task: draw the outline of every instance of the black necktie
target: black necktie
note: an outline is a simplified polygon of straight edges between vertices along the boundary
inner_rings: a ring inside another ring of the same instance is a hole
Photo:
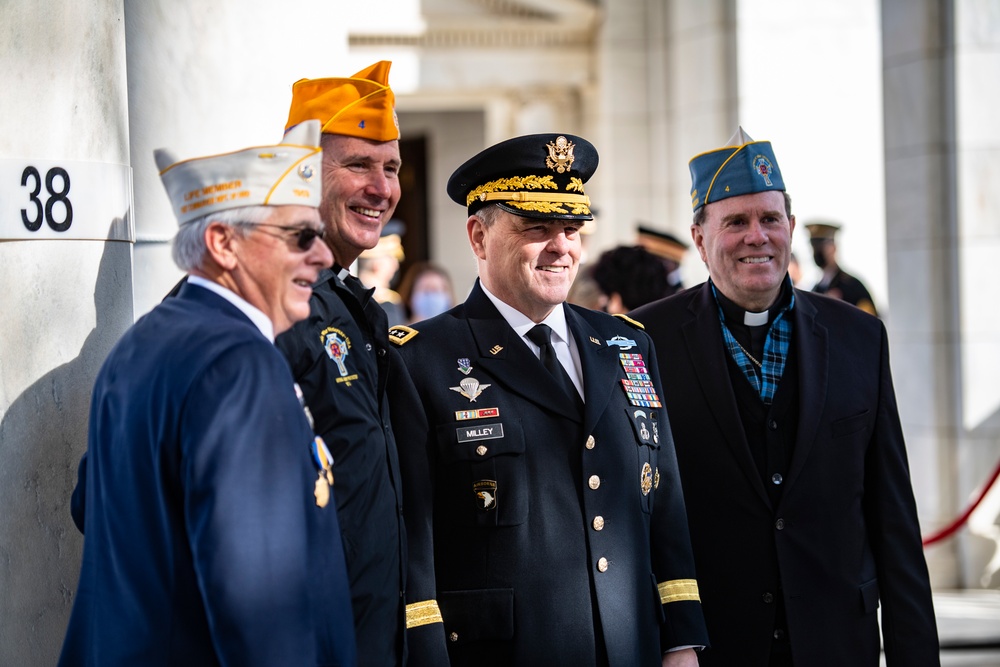
[[[526,333],[526,337],[539,347],[540,351],[539,357],[541,362],[557,382],[578,405],[582,405],[579,393],[576,388],[566,370],[558,359],[551,343],[551,328],[544,324],[538,324]]]

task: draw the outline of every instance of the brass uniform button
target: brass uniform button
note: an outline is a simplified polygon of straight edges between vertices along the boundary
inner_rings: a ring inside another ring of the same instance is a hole
[[[604,528],[605,522],[602,516],[596,516],[593,520],[592,524],[595,531],[600,531]]]
[[[609,566],[608,560],[604,557],[601,557],[597,563],[597,569],[602,573],[607,571]]]
[[[476,452],[479,456],[484,456],[487,452],[488,450],[486,446],[482,445],[481,445],[477,447]]]
[[[451,632],[449,636],[449,640],[452,642],[457,642],[459,637],[457,632]]]
[[[592,475],[589,479],[588,483],[590,488],[594,490],[598,489],[601,483],[600,477],[596,475]]]
[[[592,449],[596,446],[596,442],[594,436],[590,435],[587,440],[585,446],[588,449]]]

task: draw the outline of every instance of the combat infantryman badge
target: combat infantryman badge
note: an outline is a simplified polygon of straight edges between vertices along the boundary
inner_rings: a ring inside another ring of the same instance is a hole
[[[486,511],[491,511],[496,509],[497,499],[497,482],[494,480],[481,480],[473,483],[473,488],[479,509]]]
[[[476,398],[487,388],[492,384],[480,384],[476,378],[468,377],[461,380],[460,385],[456,387],[450,387],[450,389],[459,393],[470,400],[470,402],[475,402]]]

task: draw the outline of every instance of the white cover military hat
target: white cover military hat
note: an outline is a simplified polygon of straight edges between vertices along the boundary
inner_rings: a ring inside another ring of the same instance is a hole
[[[180,225],[207,214],[245,206],[260,206],[298,205],[318,207],[322,192],[321,164],[322,154],[319,144],[321,131],[319,120],[310,120],[299,124],[287,133],[279,145],[253,147],[229,153],[179,161],[165,149],[155,149],[154,154],[160,176]]]

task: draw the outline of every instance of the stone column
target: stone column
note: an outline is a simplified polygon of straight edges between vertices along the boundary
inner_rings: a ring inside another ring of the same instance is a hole
[[[925,534],[956,517],[996,462],[1000,420],[1000,316],[995,306],[995,294],[1000,282],[995,266],[1000,242],[1000,200],[994,188],[1000,168],[1000,133],[989,111],[998,97],[995,81],[1000,71],[1000,16],[994,4],[960,0],[882,1],[889,290],[893,307],[892,341],[897,390]],[[989,564],[1000,542],[996,524],[998,495],[994,493],[990,501],[955,538],[926,551],[935,587],[996,587],[998,563]]]
[[[182,275],[171,260],[169,241],[176,232],[176,223],[153,161],[153,150],[165,146],[181,158],[225,152],[256,144],[273,144],[281,139],[291,99],[291,85],[298,79],[349,75],[382,58],[379,54],[347,58],[347,28],[341,3],[318,3],[313,0],[220,0],[207,3],[194,0],[145,0],[127,3],[128,97],[132,165],[134,169],[137,245],[135,251],[135,305],[137,317],[155,306]]]
[[[90,392],[98,369],[114,342],[132,322],[132,216],[126,101],[125,34],[122,0],[34,3],[0,1],[0,78],[3,82],[0,111],[0,314],[0,508],[0,665],[54,665],[58,657],[78,577],[82,540],[69,515],[69,499],[76,480],[77,464],[86,444]]]

